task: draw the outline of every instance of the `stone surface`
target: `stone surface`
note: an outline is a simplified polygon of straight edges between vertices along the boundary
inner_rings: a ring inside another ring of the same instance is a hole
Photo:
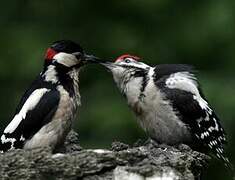
[[[11,180],[17,179],[32,180],[30,179],[49,180],[77,179],[86,180],[138,180],[183,179],[189,180],[199,176],[203,169],[207,166],[208,156],[192,150],[187,145],[182,145],[177,148],[165,145],[160,145],[150,140],[146,143],[142,145],[140,144],[133,147],[122,143],[116,142],[112,144],[111,150],[100,149],[96,150],[88,149],[82,149],[79,144],[78,136],[75,132],[71,132],[67,138],[65,145],[65,148],[62,148],[61,153],[53,154],[49,148],[42,148],[30,150],[14,150],[0,155],[0,179]]]

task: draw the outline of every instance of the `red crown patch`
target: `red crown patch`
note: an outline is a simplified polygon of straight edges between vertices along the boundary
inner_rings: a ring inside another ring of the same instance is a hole
[[[57,53],[56,51],[51,48],[48,48],[46,54],[45,55],[45,59],[48,60],[52,60],[53,58]]]
[[[115,62],[118,61],[122,61],[126,59],[126,58],[130,58],[136,60],[136,61],[140,60],[140,57],[132,55],[126,54],[125,54],[121,56],[116,59]]]

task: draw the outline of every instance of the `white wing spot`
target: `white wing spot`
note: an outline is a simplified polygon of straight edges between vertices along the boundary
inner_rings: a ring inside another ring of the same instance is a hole
[[[203,120],[208,121],[210,120],[210,119],[208,115],[207,115],[205,119]]]
[[[223,154],[223,150],[221,148],[217,148],[219,149],[216,149],[216,151],[222,154]]]
[[[207,131],[205,132],[201,134],[206,137],[210,135],[209,134]]]
[[[212,132],[214,129],[214,127],[211,127],[207,130],[210,132]]]
[[[2,144],[4,144],[10,142],[11,143],[11,147],[10,150],[13,149],[14,149],[14,142],[17,140],[14,138],[6,138],[4,134],[1,136],[1,140]]]
[[[23,135],[21,135],[20,140],[21,141],[25,141],[25,137],[24,139]]]
[[[213,143],[211,141],[209,144],[211,148],[213,147]]]

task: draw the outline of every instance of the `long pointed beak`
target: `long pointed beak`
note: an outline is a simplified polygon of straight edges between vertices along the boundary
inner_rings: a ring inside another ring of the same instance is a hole
[[[88,55],[86,53],[83,57],[85,62],[88,63],[97,63],[102,65],[109,69],[112,69],[114,66],[115,65],[111,62],[107,60],[102,59],[92,55]]]
[[[93,55],[84,54],[83,56],[83,60],[88,63],[99,63],[100,60],[101,59]]]
[[[104,62],[100,62],[98,63],[106,67],[107,69],[111,70],[116,67],[117,67],[113,62],[107,61],[102,61]]]
[[[115,67],[117,66],[113,63],[107,60],[102,59],[97,57],[93,55],[84,54],[83,57],[83,64],[97,63],[98,64],[102,65],[108,69],[110,70],[114,68]]]

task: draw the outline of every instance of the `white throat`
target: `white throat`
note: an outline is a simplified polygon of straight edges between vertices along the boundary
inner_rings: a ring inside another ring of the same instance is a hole
[[[138,98],[140,93],[141,85],[143,77],[136,77],[132,76],[132,72],[125,72],[124,74],[123,72],[121,76],[117,76],[113,75],[114,80],[116,83],[118,87],[122,93],[122,94],[126,96],[128,103],[129,104],[130,104],[134,103],[138,101]]]

